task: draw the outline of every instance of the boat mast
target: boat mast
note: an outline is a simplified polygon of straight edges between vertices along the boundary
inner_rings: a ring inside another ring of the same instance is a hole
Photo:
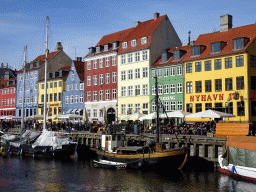
[[[46,20],[47,20],[46,31],[46,46],[45,61],[45,75],[44,90],[45,90],[44,95],[44,125],[43,127],[45,131],[46,129],[46,114],[47,114],[46,110],[47,92],[47,69],[48,65],[47,67],[48,57],[48,50],[49,52],[48,47],[48,26],[49,18],[47,15]]]
[[[24,49],[24,57],[23,72],[23,93],[22,102],[22,106],[21,117],[22,115],[21,124],[21,133],[25,130],[24,121],[24,108],[25,92],[25,78],[26,62],[26,58],[27,46],[25,46]]]
[[[157,116],[156,130],[157,132],[157,143],[160,143],[160,135],[161,131],[160,129],[159,114],[159,106],[158,101],[159,97],[158,92],[158,87],[157,76],[154,77],[155,79],[156,94],[155,99]]]

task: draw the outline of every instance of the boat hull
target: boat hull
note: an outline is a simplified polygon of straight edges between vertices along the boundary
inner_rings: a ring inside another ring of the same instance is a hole
[[[94,166],[96,167],[100,167],[112,169],[126,169],[127,165],[126,163],[121,163],[104,160],[100,160],[100,161],[93,160]]]
[[[153,166],[159,168],[164,168],[164,169],[168,168],[175,169],[179,167],[183,162],[185,157],[185,150],[183,149],[175,149],[173,150],[163,151],[159,152],[140,154],[131,155],[123,154],[109,153],[102,151],[97,150],[97,154],[99,158],[99,159],[103,159],[116,162],[127,163],[128,167],[141,168],[147,166]]]

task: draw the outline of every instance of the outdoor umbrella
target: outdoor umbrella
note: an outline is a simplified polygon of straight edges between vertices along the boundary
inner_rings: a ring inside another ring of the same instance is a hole
[[[107,116],[107,112],[105,107],[103,107],[103,124],[107,124],[108,123]]]
[[[35,114],[37,115],[34,115],[26,117],[26,119],[33,120],[40,120],[44,118],[44,117],[45,116],[41,115]]]
[[[157,113],[155,112],[152,113],[139,118],[140,121],[150,119],[156,119],[157,117]]]
[[[139,113],[136,113],[128,115],[122,119],[131,120],[140,120],[138,119],[144,116],[146,115],[144,114]]]
[[[186,116],[186,118],[213,118],[211,119],[218,118],[231,117],[235,117],[235,115],[222,112],[213,110],[207,110],[205,111],[204,111],[192,114]]]
[[[85,105],[84,107],[83,114],[83,118],[82,123],[85,124],[85,122],[88,122],[88,117]]]
[[[11,116],[11,119],[22,119],[22,117],[18,116]]]
[[[171,118],[183,118],[191,114],[192,113],[181,111],[174,111],[170,112],[166,113],[168,114],[163,114],[159,115],[161,119],[162,118],[168,118],[166,117]]]

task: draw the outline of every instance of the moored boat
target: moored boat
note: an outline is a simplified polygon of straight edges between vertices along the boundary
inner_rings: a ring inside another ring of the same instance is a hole
[[[228,136],[226,146],[227,144],[227,149],[224,155],[220,155],[218,158],[220,169],[219,167],[220,172],[239,178],[254,181],[256,181],[256,137],[246,136]]]
[[[127,165],[127,163],[113,162],[115,161],[102,160],[96,161],[98,160],[93,160],[94,166],[97,167],[101,167],[115,169],[126,169]]]

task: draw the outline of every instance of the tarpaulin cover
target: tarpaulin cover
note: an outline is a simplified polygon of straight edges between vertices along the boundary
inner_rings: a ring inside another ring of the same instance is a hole
[[[16,139],[19,138],[15,135],[7,134],[3,134],[5,135],[0,136],[7,141],[11,141]]]
[[[63,145],[72,143],[72,141],[68,136],[64,136],[56,135],[55,132],[45,130],[44,129],[42,133],[34,143],[32,146],[34,149],[37,146],[52,146],[54,150],[55,149],[61,149]]]
[[[39,132],[29,131],[31,130],[27,130],[20,136],[20,140],[12,142],[10,142],[10,145],[17,147],[20,147],[21,144],[25,144],[29,139],[29,142],[33,142],[40,134]]]

